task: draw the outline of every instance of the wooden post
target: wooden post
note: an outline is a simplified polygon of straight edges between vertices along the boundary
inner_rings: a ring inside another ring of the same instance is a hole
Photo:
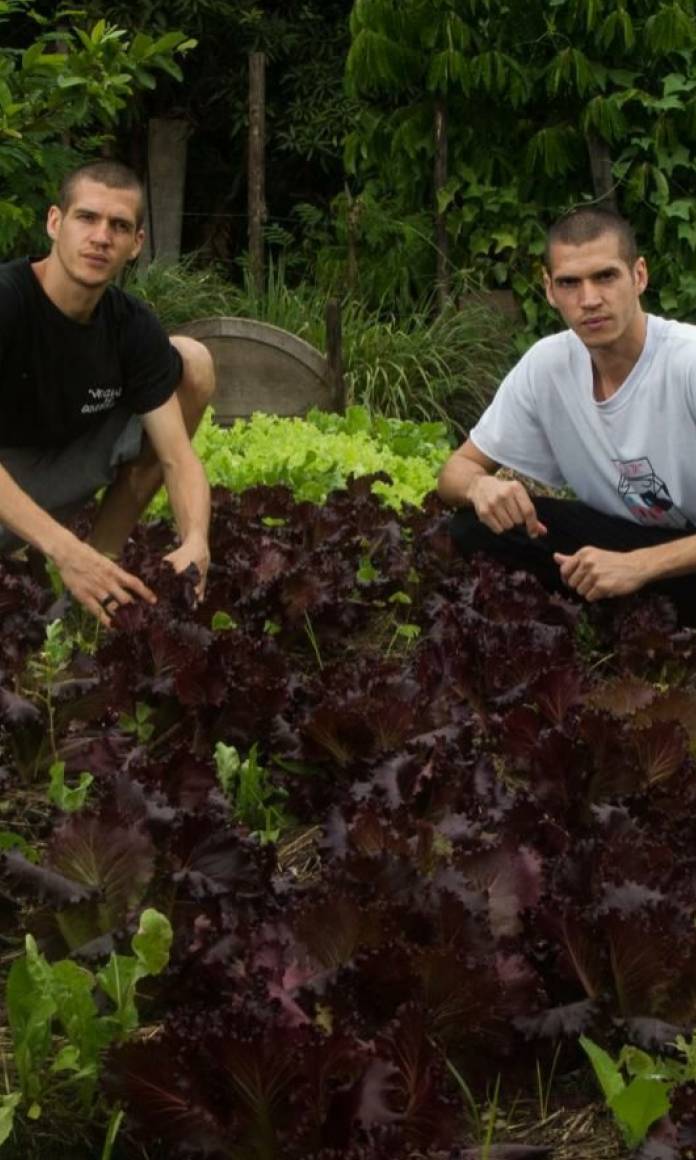
[[[146,222],[146,236],[140,260],[144,265],[155,258],[159,261],[176,262],[180,257],[189,127],[187,120],[179,118],[151,118],[148,127],[148,168]]]
[[[449,299],[450,291],[449,259],[448,249],[447,220],[446,213],[439,213],[437,201],[439,193],[447,183],[448,171],[448,127],[446,102],[441,98],[437,98],[435,106],[434,128],[435,136],[435,157],[434,180],[436,255],[437,265],[436,276],[438,305],[440,312],[444,310]]]
[[[264,287],[264,252],[263,227],[267,217],[265,197],[265,67],[266,59],[264,53],[252,53],[249,57],[249,129],[248,152],[248,228],[249,266],[252,285],[257,294],[262,294]]]
[[[342,320],[340,303],[337,299],[332,298],[327,301],[326,316],[326,337],[327,361],[333,390],[334,410],[339,413],[344,413],[346,406],[346,390],[343,369],[342,334]]]
[[[608,143],[591,131],[586,136],[587,144],[590,160],[595,198],[606,208],[618,213],[618,208],[615,190],[616,186],[612,173],[612,160]]]

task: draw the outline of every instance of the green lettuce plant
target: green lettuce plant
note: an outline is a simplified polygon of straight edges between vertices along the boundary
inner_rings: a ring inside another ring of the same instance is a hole
[[[305,418],[284,418],[258,413],[248,420],[238,420],[230,429],[216,426],[209,411],[196,436],[194,445],[206,468],[210,483],[238,493],[252,486],[281,484],[290,488],[297,500],[321,504],[331,490],[344,487],[349,478],[384,472],[391,478],[374,482],[373,490],[387,506],[400,510],[405,503],[418,506],[435,486],[437,473],[450,451],[445,425],[440,422],[419,424],[370,414],[365,407],[350,407],[344,416],[311,410]],[[148,511],[152,518],[168,514],[167,498],[160,492]]]
[[[43,1117],[46,1105],[58,1102],[80,1111],[87,1121],[94,1110],[102,1051],[112,1043],[123,1042],[138,1028],[137,985],[144,978],[161,974],[167,964],[173,934],[168,918],[151,908],[141,913],[138,929],[131,941],[131,955],[112,953],[104,967],[95,973],[69,958],[50,963],[40,951],[31,933],[26,936],[24,954],[12,964],[6,983],[5,1002],[12,1039],[16,1089],[7,1091],[0,1101],[0,1145],[10,1139],[18,1112],[34,1123]]]

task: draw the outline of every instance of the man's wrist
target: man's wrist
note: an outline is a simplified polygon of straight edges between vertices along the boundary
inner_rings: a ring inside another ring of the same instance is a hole
[[[188,532],[185,536],[181,538],[181,547],[183,548],[200,550],[201,549],[208,551],[209,542],[207,533],[198,529],[195,529]]]
[[[77,537],[71,532],[56,521],[51,521],[56,526],[48,528],[45,533],[37,537],[34,546],[50,560],[60,571],[70,557],[74,550]]]
[[[488,478],[487,474],[484,470],[480,472],[476,472],[470,479],[467,486],[465,496],[466,501],[470,506],[474,506],[475,492],[482,479]]]

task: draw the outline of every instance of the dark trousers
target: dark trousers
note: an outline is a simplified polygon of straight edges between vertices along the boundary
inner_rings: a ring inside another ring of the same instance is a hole
[[[586,545],[613,551],[628,551],[655,546],[696,534],[692,531],[667,530],[643,526],[626,519],[603,514],[580,502],[539,496],[532,496],[539,519],[548,529],[547,534],[534,539],[530,538],[523,527],[499,534],[494,533],[479,521],[472,508],[457,509],[450,524],[451,534],[460,552],[465,555],[481,551],[510,567],[531,572],[551,591],[569,592],[552,557],[556,551],[569,556]],[[644,589],[667,595],[674,600],[681,623],[696,624],[696,572],[684,576],[658,581]]]

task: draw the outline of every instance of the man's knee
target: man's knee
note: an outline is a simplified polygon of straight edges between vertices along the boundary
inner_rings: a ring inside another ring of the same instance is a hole
[[[170,337],[170,341],[178,351],[182,359],[183,366],[181,379],[177,389],[180,394],[184,394],[196,402],[203,408],[210,403],[215,391],[216,383],[214,361],[207,347],[201,342],[188,336],[175,335]]]

